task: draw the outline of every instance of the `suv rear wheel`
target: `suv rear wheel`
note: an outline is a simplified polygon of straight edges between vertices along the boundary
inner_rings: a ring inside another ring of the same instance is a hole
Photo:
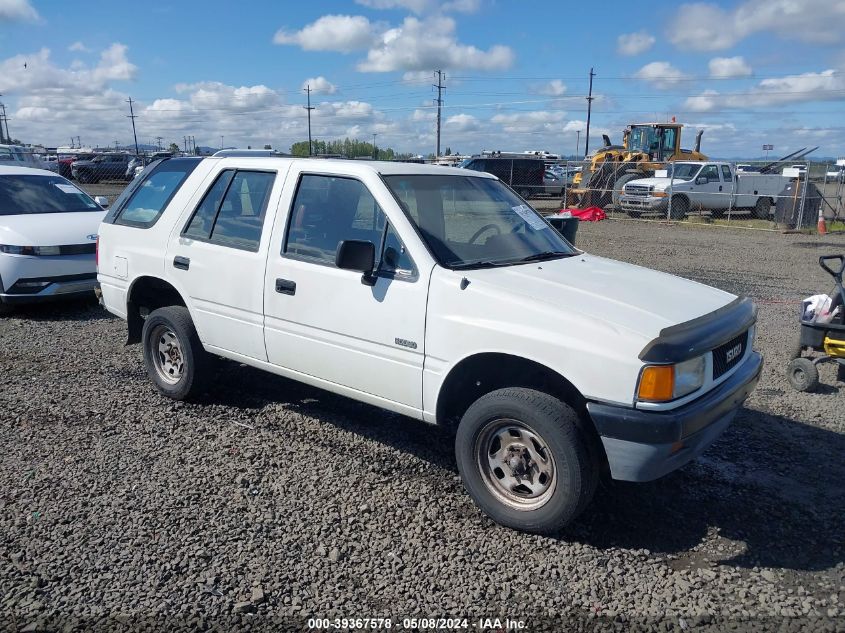
[[[203,388],[210,364],[209,356],[202,346],[187,308],[180,306],[170,306],[154,310],[145,320],[142,332],[142,340],[145,366],[150,377],[162,394],[176,400],[183,400],[196,396]]]
[[[456,455],[458,468],[469,494],[484,513],[501,525],[524,531],[546,534],[557,532],[576,518],[592,499],[598,481],[598,465],[591,457],[585,440],[577,425],[577,413],[569,406],[548,394],[525,388],[505,388],[483,395],[467,410],[459,425],[456,438]]]

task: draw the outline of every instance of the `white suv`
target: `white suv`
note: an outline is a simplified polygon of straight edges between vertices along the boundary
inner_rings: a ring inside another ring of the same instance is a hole
[[[152,163],[115,203],[99,229],[99,279],[105,308],[128,321],[128,342],[141,342],[148,372],[159,391],[175,399],[189,398],[204,389],[212,357],[225,357],[434,424],[456,427],[456,462],[470,495],[489,516],[507,526],[542,533],[559,531],[588,504],[603,469],[616,479],[646,482],[674,470],[707,448],[723,432],[758,380],[763,359],[752,348],[757,308],[748,300],[680,278],[579,252],[495,176],[465,170],[416,164],[246,156],[230,150],[206,159],[176,158]]]

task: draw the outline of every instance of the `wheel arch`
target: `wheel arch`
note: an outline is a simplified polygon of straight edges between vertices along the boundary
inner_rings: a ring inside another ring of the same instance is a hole
[[[128,333],[127,344],[137,343],[141,341],[141,336],[144,320],[149,313],[158,308],[174,305],[180,305],[187,308],[187,304],[179,291],[169,282],[158,277],[147,275],[136,277],[131,284],[127,292],[127,319]]]

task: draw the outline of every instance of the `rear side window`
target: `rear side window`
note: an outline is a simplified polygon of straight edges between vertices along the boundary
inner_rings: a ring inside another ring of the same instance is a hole
[[[728,182],[732,179],[731,171],[730,167],[726,165],[722,165],[721,167],[723,178],[724,181]]]
[[[184,236],[225,246],[253,251],[258,251],[265,214],[276,172],[225,170],[219,175],[206,194],[189,221],[183,233]]]
[[[198,161],[181,161],[177,160],[163,162],[150,173],[128,197],[124,203],[120,199],[114,204],[117,214],[114,224],[125,225],[140,228],[148,228],[153,226],[187,177],[197,165]]]

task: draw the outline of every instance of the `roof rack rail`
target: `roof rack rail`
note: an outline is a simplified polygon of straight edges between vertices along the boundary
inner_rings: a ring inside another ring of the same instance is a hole
[[[291,157],[291,155],[274,150],[254,149],[226,149],[216,151],[212,156],[215,157]]]

